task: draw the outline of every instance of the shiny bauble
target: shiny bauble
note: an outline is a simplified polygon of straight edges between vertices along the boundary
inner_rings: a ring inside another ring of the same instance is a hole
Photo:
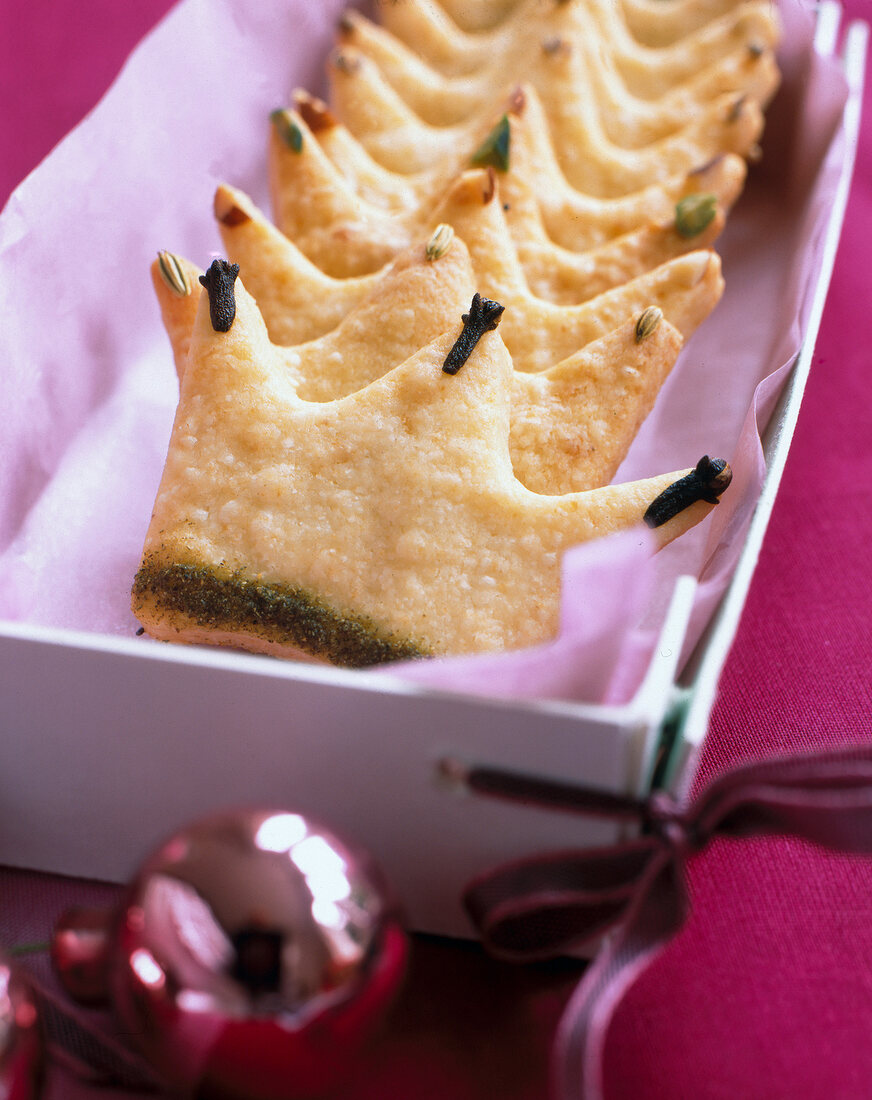
[[[406,939],[385,884],[370,859],[306,816],[285,812],[233,812],[197,823],[170,840],[145,863],[129,888],[112,932],[109,964],[111,999],[128,1035],[159,1073],[183,1093],[205,1100],[294,1100],[323,1095],[354,1069],[354,1059],[378,1025],[405,971]]]
[[[39,1024],[37,1005],[26,979],[14,969],[7,959],[0,957],[0,1100],[37,1100],[42,1090],[44,1049]]]

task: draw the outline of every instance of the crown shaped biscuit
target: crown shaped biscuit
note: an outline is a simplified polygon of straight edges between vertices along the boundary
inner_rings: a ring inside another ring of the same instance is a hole
[[[496,24],[475,32],[460,28],[443,6],[430,0],[405,0],[401,3],[379,3],[378,13],[383,26],[444,76],[458,77],[490,70],[501,77],[522,67],[530,45],[557,37],[598,39],[598,50],[632,96],[655,100],[732,54],[737,47],[770,50],[778,43],[780,30],[775,10],[764,0],[695,5],[658,0],[655,11],[636,8],[632,19],[625,18],[633,5],[606,0],[522,0]]]
[[[719,302],[723,287],[719,257],[709,250],[690,251],[622,283],[618,279],[645,252],[640,248],[621,252],[620,243],[607,249],[615,277],[609,279],[607,269],[593,279],[577,271],[573,289],[582,294],[586,282],[595,289],[595,279],[617,284],[579,304],[562,305],[532,295],[506,223],[501,204],[495,200],[488,172],[475,171],[460,178],[433,217],[433,222],[455,225],[470,251],[477,288],[487,297],[500,300],[510,309],[500,328],[517,370],[530,373],[545,370],[649,307],[658,307],[686,339]],[[258,261],[251,267],[258,285],[285,282],[280,270]],[[232,256],[237,258],[232,239],[235,227],[225,228],[224,235]],[[233,214],[230,221],[241,221]]]
[[[489,296],[514,300],[519,294],[541,298],[558,305],[581,304],[651,271],[686,253],[707,248],[722,231],[726,218],[712,194],[693,195],[679,204],[678,221],[674,215],[665,223],[652,223],[580,254],[556,245],[543,235],[518,242],[502,200],[496,172],[491,168],[470,170],[458,178],[432,216],[451,225],[467,244]]]
[[[735,15],[737,9],[743,9],[738,15],[747,14],[746,0],[620,0],[615,9],[630,36],[642,46],[657,47],[667,46],[696,33],[708,24]]]
[[[284,369],[300,397],[308,401],[327,401],[342,397],[364,387],[450,327],[468,305],[475,288],[468,252],[460,240],[451,240],[451,245],[436,252],[430,243],[410,247],[378,275],[369,279],[371,292],[349,307],[330,331],[314,339],[289,345],[275,336],[272,321],[260,307],[259,288],[283,285],[288,279],[278,256],[261,256],[248,268],[235,248],[230,248],[230,257],[244,273],[247,285],[240,295],[252,290],[272,345],[271,360],[284,363]],[[184,372],[200,294],[183,298],[163,275],[164,253],[152,266],[153,283],[181,378]],[[184,272],[185,283],[199,288],[200,271],[184,258],[172,256],[175,265]],[[240,192],[222,188],[226,195],[233,194],[236,201],[254,205]],[[225,235],[231,246],[239,226],[237,222]],[[278,329],[282,330],[282,310],[278,309]]]
[[[447,220],[465,237],[467,233],[462,220],[455,223],[455,215],[470,205],[501,204],[509,236],[508,245],[520,261],[528,285],[539,296],[561,304],[579,303],[651,269],[676,256],[711,245],[722,230],[726,217],[713,192],[699,192],[682,199],[663,222],[654,221],[579,255],[553,243],[546,234],[533,197],[526,201],[501,203],[493,167],[466,172],[435,211],[414,210],[395,215],[371,207],[367,232],[359,216],[362,204],[356,208],[355,237],[343,233],[340,246],[350,269],[365,265],[378,250],[387,256],[392,233],[398,244],[419,235],[426,228]],[[247,220],[241,201],[233,205],[231,189],[222,189],[215,204],[229,205],[229,215],[220,217],[226,249],[245,268],[244,260],[255,260],[258,237],[263,239],[263,249],[281,249],[281,236],[252,208]],[[244,221],[253,250],[237,255],[235,223]],[[259,301],[264,301],[269,288],[260,289],[249,281]],[[524,184],[517,179],[514,188],[516,197]],[[390,223],[390,235],[381,232],[386,221]],[[458,201],[454,196],[460,192],[470,197]],[[346,223],[340,222],[335,231],[338,236]],[[517,207],[518,213],[513,220],[511,210]],[[495,247],[502,247],[502,241],[493,241]],[[269,324],[269,308],[263,308]]]
[[[437,192],[453,174],[453,165],[443,165],[436,180],[430,176],[420,194],[407,189],[393,193],[388,187],[379,195],[370,188],[364,196],[358,195],[353,163],[348,159],[341,170],[327,155],[315,135],[339,125],[322,101],[298,92],[298,110],[290,109],[273,112],[269,146],[269,171],[272,208],[276,224],[321,271],[340,279],[378,271],[415,238],[422,221],[421,209],[432,204],[427,191]],[[381,169],[386,183],[389,174]]]
[[[301,343],[329,332],[357,304],[370,294],[379,278],[374,274],[337,279],[325,273],[303,254],[289,238],[277,230],[244,193],[225,184],[216,189],[213,206],[214,214],[226,248],[248,274],[249,286],[255,294],[275,341],[281,344]],[[255,278],[258,271],[269,271],[269,278]]]
[[[370,58],[386,82],[423,122],[435,126],[453,126],[490,107],[496,90],[508,80],[527,82],[536,87],[546,104],[574,103],[581,117],[592,117],[610,142],[630,149],[660,140],[688,123],[714,100],[726,95],[741,96],[765,106],[779,84],[779,72],[773,51],[756,40],[748,41],[737,34],[734,49],[652,101],[633,97],[609,60],[595,21],[586,34],[567,35],[565,27],[543,25],[539,34],[520,38],[520,50],[508,69],[501,59],[472,74],[453,77],[444,75],[425,63],[416,52],[391,33],[351,9],[342,16],[339,26],[341,48],[349,47]]]
[[[557,153],[569,181],[580,190],[605,197],[637,190],[641,179],[657,180],[680,171],[687,171],[723,152],[747,153],[754,145],[762,128],[761,107],[748,96],[730,93],[702,106],[679,130],[641,148],[610,142],[600,123],[598,111],[586,83],[577,84],[568,68],[579,52],[565,42],[555,50],[543,51],[538,84],[544,97]],[[345,47],[328,63],[332,108],[378,162],[396,172],[413,173],[480,138],[497,102],[505,93],[491,99],[483,110],[451,126],[427,124],[400,98],[373,63],[359,51]],[[578,146],[584,156],[572,156]]]
[[[488,30],[507,19],[518,6],[520,0],[472,0],[468,3],[463,0],[441,0],[440,5],[448,17],[459,27],[466,31],[476,32]]]
[[[699,30],[707,24],[731,13],[738,7],[744,6],[745,0],[616,0],[614,7],[630,35],[641,44],[649,46],[667,45]],[[430,6],[431,11],[438,8],[459,30],[468,34],[492,30],[505,23],[515,19],[529,9],[529,4],[519,0],[440,0]],[[547,11],[543,4],[539,3],[539,12]],[[562,1],[556,0],[554,7]],[[382,0],[376,6],[382,6]]]
[[[590,0],[584,4],[570,0],[565,4],[557,4],[565,21],[565,34],[570,37],[589,35],[595,30],[599,37],[598,48],[611,63],[630,94],[642,99],[653,100],[668,93],[674,86],[690,81],[698,74],[734,52],[738,46],[754,53],[774,49],[780,38],[780,24],[775,6],[765,0],[750,0],[732,5],[720,15],[672,38],[669,42],[658,46],[654,40],[660,32],[653,30],[658,21],[655,12],[647,42],[635,37],[611,0]]]
[[[235,280],[236,269],[217,260],[203,280],[210,294],[201,294],[167,459],[133,592],[132,609],[149,633],[158,638],[234,645],[262,652],[310,657],[355,666],[426,654],[475,652],[537,644],[558,631],[561,554],[577,543],[649,520],[661,545],[705,517],[729,479],[724,462],[700,463],[695,470],[564,496],[540,496],[523,487],[513,474],[508,448],[512,363],[490,317],[453,374],[445,372],[468,325],[443,335],[367,387],[339,400],[319,404],[303,401],[271,343],[253,300]]]
[[[675,220],[678,204],[694,196],[710,193],[726,215],[741,194],[747,172],[744,160],[734,154],[724,154],[655,184],[650,182],[632,194],[609,199],[597,198],[572,187],[560,167],[551,138],[547,117],[535,89],[525,85],[515,99],[517,110],[506,115],[510,137],[508,169],[499,175],[503,198],[518,229],[514,236],[519,242],[544,236],[573,251],[585,251],[640,227],[652,224],[667,224]],[[537,218],[541,220],[541,230],[535,226]],[[531,192],[535,194],[535,206],[531,199]]]
[[[478,37],[480,26],[470,32],[440,4],[419,0],[395,4],[390,0],[376,0],[376,13],[381,24],[413,50],[429,65],[446,75],[455,77],[476,73],[489,61],[487,46],[495,44],[482,42]],[[514,33],[511,27],[502,29],[502,35],[496,39],[497,50],[503,55]],[[488,24],[484,29],[492,29]]]
[[[611,480],[681,351],[682,337],[654,308],[630,317],[624,323],[536,376],[512,371],[509,454],[519,480],[533,491],[551,494],[594,488]],[[475,294],[475,283],[464,242],[454,238],[446,248],[439,233],[436,238],[442,247],[436,259],[428,259],[431,247],[414,247],[383,274],[370,297],[355,307],[332,333],[301,345],[271,349],[272,363],[282,365],[298,396],[309,401],[336,401],[369,385],[456,323]],[[162,271],[168,256],[163,253],[153,266],[154,283],[181,379],[187,367],[197,296],[181,296]],[[173,256],[171,260],[189,286],[198,286],[199,271],[184,259]]]
[[[631,34],[640,42],[650,45],[663,45],[676,40],[735,8],[741,0],[616,0],[616,7]],[[491,30],[525,10],[529,6],[520,0],[439,0],[438,4],[429,4],[429,10],[435,9],[454,23],[457,28],[467,33],[473,33]],[[377,6],[382,6],[395,0],[378,0]]]
[[[585,292],[559,288],[564,281],[557,269],[574,263],[552,249],[563,238],[571,250],[586,251],[637,231],[639,240],[622,240],[616,246],[621,259],[616,261],[606,252],[596,259],[606,273],[622,265],[638,274],[644,266],[711,243],[719,232],[725,213],[740,193],[746,172],[742,159],[725,155],[696,172],[617,200],[602,200],[579,194],[566,184],[554,159],[533,91],[518,90],[490,136],[500,143],[501,156],[467,156],[455,158],[459,168],[479,159],[495,165],[508,225],[532,286],[541,286],[547,298],[553,285],[559,301],[579,300]],[[334,276],[349,276],[374,269],[434,225],[433,206],[456,161],[415,177],[400,176],[376,164],[322,103],[298,92],[298,102],[315,129],[309,127],[301,114],[288,110],[275,119],[270,147],[272,202],[278,226],[314,262]],[[689,202],[708,197],[709,218],[692,223],[679,213]],[[591,270],[591,259],[581,262],[582,270]],[[634,253],[639,258],[634,269],[628,259]]]
[[[586,195],[570,187],[560,169],[550,141],[547,119],[533,87],[516,87],[483,144],[485,150],[462,150],[449,162],[436,162],[431,170],[411,176],[392,172],[379,165],[321,101],[298,90],[294,100],[312,124],[311,132],[301,118],[296,128],[299,138],[293,145],[274,132],[270,150],[274,204],[279,225],[292,237],[312,224],[368,222],[385,225],[393,214],[403,221],[416,218],[416,210],[428,208],[456,174],[475,160],[488,162],[498,172],[510,224],[519,247],[529,238],[548,239],[579,252],[642,226],[673,220],[677,203],[692,194],[711,193],[726,213],[741,193],[746,172],[743,159],[727,153],[691,172],[621,198],[605,200]],[[342,195],[345,204],[340,213],[325,196],[322,210],[314,211],[312,199],[323,188],[332,196]],[[296,200],[301,191],[309,197],[304,206]]]
[[[648,145],[633,148],[615,144],[606,137],[593,102],[582,86],[571,97],[564,92],[568,82],[565,75],[557,83],[563,93],[546,95],[546,107],[552,139],[561,169],[572,186],[591,195],[606,198],[629,194],[645,186],[691,170],[726,151],[745,156],[755,148],[763,127],[762,107],[752,99],[730,93],[705,105],[683,127]],[[505,95],[496,96],[490,106],[454,126],[432,126],[422,121],[389,85],[375,65],[359,51],[344,48],[328,61],[331,108],[380,164],[398,173],[423,172],[432,162],[481,141],[497,104]],[[568,47],[547,56],[546,71],[560,67],[574,52]]]
[[[684,126],[709,105],[716,102],[729,102],[724,97],[744,98],[766,108],[780,84],[780,73],[773,48],[755,39],[737,34],[734,48],[685,80],[675,84],[655,99],[640,98],[631,92],[614,66],[609,64],[605,53],[603,36],[577,34],[571,38],[554,37],[543,44],[543,53],[557,62],[542,69],[541,91],[550,104],[564,91],[578,102],[585,91],[582,81],[586,79],[590,99],[597,104],[599,121],[606,137],[616,145],[632,148],[659,141]]]
[[[505,304],[508,309],[500,331],[518,370],[536,372],[546,368],[650,306],[657,306],[686,339],[719,302],[723,289],[720,260],[714,252],[702,250],[681,255],[576,305],[561,305],[537,297],[531,293],[504,218],[501,204],[481,189],[481,173],[470,173],[460,179],[436,214],[439,220],[453,224],[469,248],[480,292]]]

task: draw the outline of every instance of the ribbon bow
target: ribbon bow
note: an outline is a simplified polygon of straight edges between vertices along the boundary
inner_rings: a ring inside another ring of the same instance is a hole
[[[851,749],[836,753],[809,755],[744,766],[717,778],[695,800],[684,804],[659,791],[646,799],[636,799],[483,767],[466,768],[450,760],[443,769],[473,792],[548,808],[633,823],[638,835],[613,847],[552,853],[507,863],[473,880],[466,889],[463,899],[487,949],[499,956],[521,962],[549,957],[582,947],[614,929],[572,996],[559,1026],[555,1050],[555,1089],[564,1100],[598,1100],[602,1095],[602,1056],[609,1022],[625,991],[684,925],[689,909],[684,870],[685,861],[716,837],[737,838],[766,835],[794,836],[840,852],[872,854],[872,749]]]

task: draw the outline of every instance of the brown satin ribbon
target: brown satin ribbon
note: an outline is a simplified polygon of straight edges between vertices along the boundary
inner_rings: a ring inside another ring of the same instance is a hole
[[[453,761],[444,769],[473,792],[547,808],[635,823],[642,831],[640,836],[609,848],[557,852],[507,863],[470,882],[463,899],[486,947],[500,957],[521,961],[550,957],[579,948],[611,930],[610,936],[574,992],[559,1026],[554,1055],[555,1093],[564,1100],[600,1100],[603,1094],[603,1054],[608,1025],[625,991],[682,927],[688,913],[684,862],[716,837],[737,838],[766,835],[794,836],[843,853],[872,854],[872,747],[794,757],[740,767],[716,779],[692,802],[683,804],[660,792],[643,801],[483,767],[463,768]]]

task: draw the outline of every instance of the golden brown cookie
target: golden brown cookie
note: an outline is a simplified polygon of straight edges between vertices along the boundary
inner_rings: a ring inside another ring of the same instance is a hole
[[[651,408],[682,347],[681,334],[655,311],[648,311],[643,339],[638,335],[640,313],[537,376],[514,370],[512,377],[510,446],[513,467],[522,483],[537,492],[555,494],[597,487],[610,480]],[[426,246],[412,248],[383,273],[371,295],[355,307],[331,333],[301,345],[272,349],[273,362],[282,364],[298,395],[309,402],[341,399],[369,385],[455,324],[474,296],[476,285],[464,242],[445,233],[443,227]],[[181,378],[186,366],[198,295],[181,298],[159,273],[157,260],[152,273]],[[186,260],[171,257],[191,286],[199,286],[199,273]]]
[[[778,86],[779,72],[772,48],[737,36],[733,49],[655,99],[641,99],[631,94],[604,49],[601,35],[595,23],[588,33],[570,35],[565,27],[544,24],[539,32],[520,39],[524,50],[513,57],[510,67],[501,61],[464,76],[446,76],[424,62],[416,51],[357,11],[347,11],[340,22],[340,49],[350,47],[371,59],[386,82],[424,123],[441,127],[455,125],[490,107],[499,91],[521,81],[533,85],[548,105],[572,100],[582,116],[591,116],[609,141],[624,148],[636,148],[661,139],[689,123],[714,100],[726,94],[745,97],[765,106]]]
[[[585,302],[642,275],[683,254],[707,248],[717,239],[725,223],[725,215],[713,193],[697,192],[682,199],[666,221],[654,221],[581,254],[556,245],[542,234],[519,240],[512,231],[511,204],[503,201],[497,174],[490,168],[470,170],[459,177],[432,215],[435,220],[450,223],[465,242],[491,296],[510,298],[520,289],[557,305],[572,305]]]
[[[536,297],[531,292],[506,224],[501,204],[482,195],[480,171],[463,175],[434,214],[435,219],[453,224],[469,248],[478,287],[482,293],[505,304],[507,308],[500,330],[518,371],[535,372],[546,369],[651,305],[659,307],[669,322],[687,338],[714,308],[724,291],[719,258],[712,251],[700,250],[680,255],[575,305],[562,305]]]
[[[227,255],[246,272],[246,281],[268,323],[273,340],[280,344],[294,344],[313,339],[333,329],[349,311],[371,293],[380,276],[373,274],[338,279],[326,274],[302,253],[295,244],[268,220],[244,192],[222,184],[216,190],[213,207]]]
[[[746,96],[728,93],[701,107],[683,127],[646,146],[631,148],[614,143],[606,136],[590,93],[582,86],[577,88],[564,71],[556,84],[543,89],[549,130],[561,170],[573,188],[601,198],[619,197],[691,170],[724,153],[746,155],[756,146],[764,125],[760,104]],[[458,148],[476,147],[489,131],[490,120],[505,90],[483,110],[452,126],[433,126],[422,121],[389,85],[375,65],[359,51],[344,47],[328,61],[331,108],[377,162],[394,172],[410,174],[425,171],[435,162],[455,155]],[[559,70],[578,53],[567,47],[546,58],[545,72]]]
[[[448,163],[435,164],[432,171],[409,177],[388,171],[374,161],[324,104],[301,92],[296,96],[300,111],[283,111],[273,128],[270,145],[272,200],[277,225],[314,263],[333,276],[346,277],[376,270],[434,225],[434,207],[455,175],[476,160],[494,166],[506,218],[522,262],[534,265],[529,273],[531,285],[559,287],[561,280],[542,270],[543,254],[553,245],[582,252],[638,230],[676,246],[672,255],[689,247],[704,247],[716,236],[721,220],[740,194],[746,174],[742,159],[728,154],[693,171],[618,199],[605,200],[581,194],[567,185],[554,156],[534,90],[522,89],[511,97],[508,111],[498,117],[488,136],[498,144],[497,154],[478,158],[476,149],[461,151]],[[670,234],[679,203],[701,194],[714,196],[716,213],[711,223],[678,238]],[[556,301],[571,300],[573,291],[560,291]],[[299,140],[287,141],[289,126]]]
[[[645,10],[637,7],[633,21],[616,0],[522,0],[497,24],[473,33],[462,29],[435,0],[388,0],[377,5],[378,18],[385,28],[441,73],[453,77],[490,72],[499,79],[522,69],[531,44],[561,38],[593,41],[608,66],[615,72],[630,94],[638,98],[654,100],[712,66],[739,47],[770,50],[779,43],[780,25],[775,7],[766,0],[722,4],[716,11],[709,4],[695,5],[695,15],[682,26],[683,6],[670,0],[656,0],[656,10],[647,30],[643,29]]]
[[[522,487],[512,473],[508,445],[512,364],[487,309],[479,337],[454,374],[445,373],[463,328],[459,325],[359,392],[338,401],[314,404],[301,400],[276,353],[254,302],[237,281],[232,267],[217,260],[205,277],[211,294],[201,296],[167,459],[133,592],[132,609],[152,637],[188,642],[235,645],[261,652],[308,657],[355,666],[426,654],[478,652],[536,644],[554,636],[559,626],[561,554],[577,543],[639,523],[662,493],[691,471],[565,496],[539,496]],[[658,544],[668,541],[707,515],[727,479],[723,464],[677,495],[677,504],[654,508]]]

